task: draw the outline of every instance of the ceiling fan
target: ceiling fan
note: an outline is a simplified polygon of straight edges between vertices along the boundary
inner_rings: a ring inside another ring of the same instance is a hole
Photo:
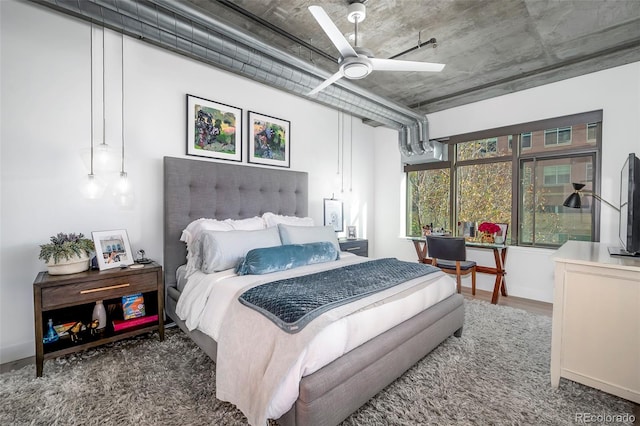
[[[340,53],[340,57],[338,61],[341,69],[307,94],[314,95],[344,77],[348,79],[363,79],[373,71],[416,71],[439,72],[444,68],[445,64],[375,58],[370,50],[358,46],[358,23],[363,21],[366,16],[366,10],[363,3],[355,2],[349,5],[348,21],[355,23],[355,40],[353,48],[321,6],[309,6],[309,10]]]

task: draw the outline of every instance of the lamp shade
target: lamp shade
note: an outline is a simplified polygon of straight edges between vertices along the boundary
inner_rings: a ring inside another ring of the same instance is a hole
[[[563,206],[573,208],[581,208],[581,200],[580,196],[578,192],[574,192],[564,201]]]
[[[573,208],[581,208],[581,200],[579,192],[586,185],[579,183],[572,183],[573,189],[574,187],[574,192],[564,201],[563,206]]]

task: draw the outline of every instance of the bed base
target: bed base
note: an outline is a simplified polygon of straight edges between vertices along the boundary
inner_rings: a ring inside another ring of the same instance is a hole
[[[277,420],[280,426],[289,426],[316,425],[321,426],[337,425],[400,376],[451,335],[461,336],[464,319],[463,295],[455,294],[358,347],[312,374],[301,379],[299,396],[290,411]],[[198,330],[188,331],[183,321],[174,313],[179,293],[175,287],[170,287],[167,293],[166,312],[176,323],[215,363],[217,350],[217,344],[213,339]]]

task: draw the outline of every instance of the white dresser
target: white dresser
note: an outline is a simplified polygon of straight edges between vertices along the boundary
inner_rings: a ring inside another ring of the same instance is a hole
[[[556,263],[553,311],[551,361],[551,385],[557,388],[562,377],[593,387],[640,404],[640,258],[610,256],[606,244],[574,241],[568,241],[552,257]]]

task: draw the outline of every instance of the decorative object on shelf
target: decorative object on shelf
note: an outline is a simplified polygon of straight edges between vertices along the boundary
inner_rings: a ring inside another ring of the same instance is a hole
[[[290,167],[290,122],[285,120],[249,111],[248,114],[249,130],[248,151],[248,162],[252,163],[284,167]]]
[[[113,230],[111,231],[103,231],[93,232],[92,235],[95,247],[97,260],[100,270],[104,270],[119,267],[124,267],[133,264],[133,255],[126,230]]]
[[[98,322],[96,329],[101,330],[105,328],[107,319],[106,311],[102,300],[97,300],[93,310],[92,317],[93,321],[97,320]]]
[[[90,254],[94,251],[94,244],[92,240],[85,238],[82,233],[77,234],[71,233],[69,234],[60,233],[49,238],[51,243],[40,245],[41,250],[38,258],[44,260],[47,265],[49,274],[52,275],[58,275],[71,274],[86,271],[89,267]]]
[[[76,343],[82,340],[81,332],[86,329],[86,328],[82,322],[78,321],[68,330],[70,337],[71,341],[75,343]]]
[[[242,109],[187,94],[187,154],[197,156],[236,161],[242,161],[242,153],[241,149],[242,141],[241,135],[242,115]]]
[[[500,231],[501,231],[501,227],[496,224],[489,222],[482,222],[478,227],[478,231],[481,233],[480,238],[481,242],[486,243],[495,243],[495,234]]]
[[[48,328],[46,333],[44,337],[43,338],[43,343],[45,344],[52,343],[59,340],[59,337],[57,333],[54,328],[52,319],[48,319]]]
[[[357,239],[356,228],[355,226],[348,226],[347,229],[347,239]]]
[[[329,199],[325,198],[324,201],[324,226],[329,226],[327,225],[333,226],[335,232],[343,232],[343,205],[341,201],[333,198]]]
[[[496,232],[495,239],[495,243],[500,244],[504,244],[507,240],[508,224],[506,223],[496,223],[496,225],[500,227],[500,230]]]
[[[146,255],[145,250],[141,249],[136,252],[136,258],[135,262],[141,264],[148,264],[152,263],[152,260],[146,258],[145,253]]]
[[[476,233],[476,226],[475,222],[458,221],[458,236],[462,236],[466,238],[474,238]]]

